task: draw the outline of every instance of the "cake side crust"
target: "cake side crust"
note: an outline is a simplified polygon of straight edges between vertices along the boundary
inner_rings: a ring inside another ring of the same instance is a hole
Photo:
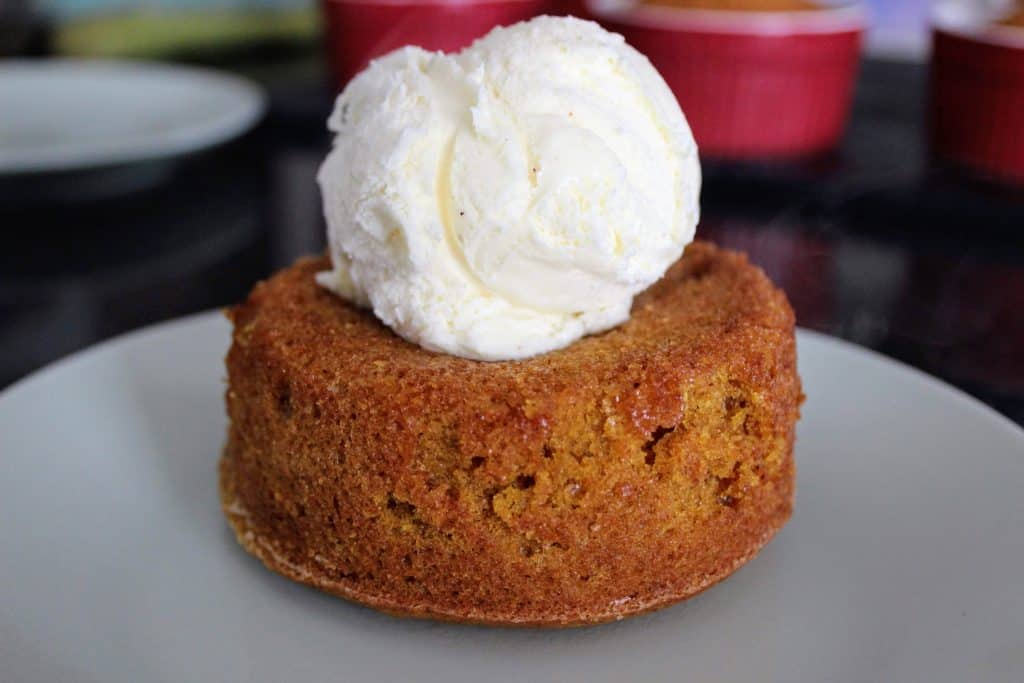
[[[393,613],[490,624],[557,625],[596,623],[646,611],[690,597],[725,577],[755,554],[782,527],[792,510],[794,428],[802,395],[796,365],[792,312],[781,293],[739,255],[696,243],[663,280],[638,298],[629,324],[554,353],[517,363],[479,363],[424,351],[399,340],[370,316],[317,289],[311,279],[323,261],[303,261],[256,288],[248,301],[231,313],[236,329],[228,358],[230,434],[220,467],[224,511],[243,546],[273,570],[318,588]]]
[[[238,502],[231,488],[229,475],[222,474],[220,494],[223,512],[239,544],[267,568],[290,579],[340,598],[399,617],[431,619],[463,624],[493,626],[562,628],[602,624],[658,610],[689,599],[716,585],[757,555],[790,518],[791,510],[780,514],[764,530],[761,537],[753,541],[747,553],[736,558],[713,573],[699,578],[679,592],[651,596],[641,600],[621,599],[613,600],[603,608],[570,611],[560,610],[555,605],[550,610],[527,615],[470,609],[442,609],[428,602],[413,603],[382,593],[365,591],[355,582],[338,580],[310,565],[304,566],[293,563],[275,547],[273,539],[260,537],[248,524],[249,514]]]

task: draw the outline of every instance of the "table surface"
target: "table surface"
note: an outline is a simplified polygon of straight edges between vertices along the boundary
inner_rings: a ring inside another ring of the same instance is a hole
[[[862,69],[851,126],[841,148],[827,157],[798,163],[759,165],[704,162],[703,219],[697,235],[746,252],[789,294],[800,324],[881,351],[955,384],[1024,425],[1024,189],[992,187],[930,162],[924,137],[928,70],[922,65],[868,60]],[[314,176],[330,142],[323,124],[331,105],[331,94],[319,69],[301,68],[263,79],[272,97],[268,116],[255,131],[230,145],[169,165],[153,164],[82,176],[0,179],[0,226],[8,247],[0,252],[0,387],[53,360],[95,342],[145,324],[241,300],[253,282],[302,255],[323,249],[324,228]]]

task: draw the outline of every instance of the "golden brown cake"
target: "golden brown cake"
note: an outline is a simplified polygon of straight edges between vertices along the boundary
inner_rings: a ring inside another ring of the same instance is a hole
[[[801,391],[796,369],[793,313],[783,294],[742,255],[695,242],[664,278],[636,299],[630,321],[615,329],[529,360],[487,363],[426,351],[397,337],[369,312],[355,308],[314,284],[313,274],[329,266],[326,259],[305,259],[255,287],[247,301],[230,311],[234,341],[227,356],[229,433],[221,465],[222,506],[241,544],[275,572],[334,594],[392,613],[489,624],[564,625],[596,623],[655,609],[692,596],[724,578],[757,553],[790,516],[794,487],[793,442]]]

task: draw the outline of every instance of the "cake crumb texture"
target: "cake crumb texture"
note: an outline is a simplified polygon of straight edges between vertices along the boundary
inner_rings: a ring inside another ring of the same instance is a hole
[[[228,312],[235,328],[227,359],[229,432],[220,467],[223,510],[243,546],[276,572],[334,594],[393,613],[480,623],[519,625],[574,625],[611,620],[677,602],[722,579],[757,552],[790,516],[794,489],[793,434],[802,396],[796,365],[793,313],[783,294],[743,256],[698,241],[664,277],[635,300],[631,320],[615,329],[525,361],[485,363],[427,351],[401,340],[372,316],[319,288],[312,275],[330,266],[325,258],[304,259],[255,287],[247,301]]]

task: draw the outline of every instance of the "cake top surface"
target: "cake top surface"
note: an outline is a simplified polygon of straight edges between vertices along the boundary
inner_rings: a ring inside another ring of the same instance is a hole
[[[629,321],[616,328],[578,341],[567,347],[521,361],[482,363],[456,356],[428,351],[397,336],[370,313],[336,297],[314,284],[314,274],[326,266],[325,258],[306,260],[257,285],[247,301],[231,311],[236,325],[236,342],[262,344],[272,350],[268,355],[287,367],[287,375],[301,378],[304,372],[318,379],[310,384],[334,386],[340,391],[362,386],[368,391],[422,391],[436,385],[465,396],[508,392],[523,396],[542,396],[561,390],[585,393],[624,375],[658,376],[658,368],[692,367],[694,373],[719,364],[722,358],[757,354],[750,340],[767,327],[791,336],[795,317],[783,293],[775,288],[761,270],[749,264],[745,256],[696,241],[660,281],[636,298]]]

